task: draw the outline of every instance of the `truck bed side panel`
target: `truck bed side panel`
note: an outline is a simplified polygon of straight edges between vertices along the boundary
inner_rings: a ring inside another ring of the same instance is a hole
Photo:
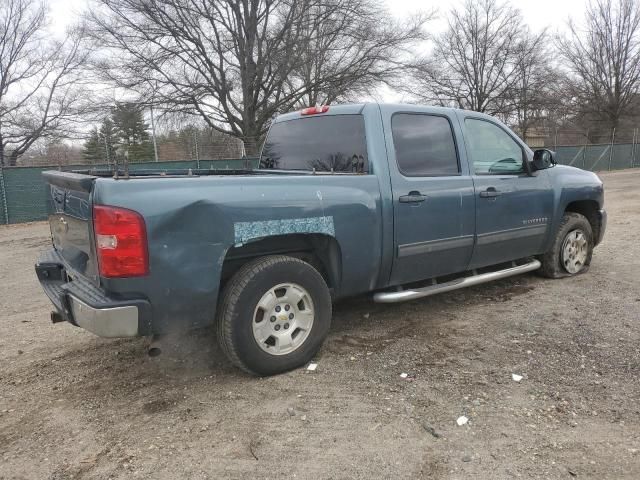
[[[163,179],[159,178],[128,180],[97,179],[93,203],[120,206],[138,211],[144,216],[147,229],[151,272],[148,277],[124,279],[102,279],[103,287],[112,292],[140,293],[149,299],[154,311],[154,331],[161,332],[188,327],[207,325],[213,321],[222,267],[226,253],[230,248],[268,236],[296,233],[319,233],[334,236],[339,244],[343,269],[337,291],[338,296],[352,295],[374,289],[379,276],[382,237],[381,206],[378,179],[373,175],[293,175],[289,176],[219,176]]]

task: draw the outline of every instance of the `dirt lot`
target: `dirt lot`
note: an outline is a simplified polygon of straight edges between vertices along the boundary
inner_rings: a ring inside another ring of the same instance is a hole
[[[604,175],[610,223],[605,241],[596,251],[590,273],[576,278],[552,282],[530,275],[395,306],[375,305],[367,297],[337,304],[332,331],[314,372],[302,370],[268,379],[252,378],[229,366],[209,332],[192,335],[160,358],[147,358],[144,340],[104,340],[66,324],[53,325],[48,321],[49,304],[31,269],[38,251],[48,246],[48,226],[41,224],[0,227],[0,477],[45,479],[90,478],[216,479],[227,478],[367,479],[388,478],[640,478],[640,170]],[[462,427],[455,423],[461,414],[471,419]],[[524,376],[520,384],[512,380],[512,372]]]

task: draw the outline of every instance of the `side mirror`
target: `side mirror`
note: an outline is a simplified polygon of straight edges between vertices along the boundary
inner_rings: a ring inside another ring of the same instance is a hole
[[[532,161],[534,170],[541,170],[550,168],[556,164],[554,156],[554,152],[547,149],[539,149],[534,151],[533,162]]]

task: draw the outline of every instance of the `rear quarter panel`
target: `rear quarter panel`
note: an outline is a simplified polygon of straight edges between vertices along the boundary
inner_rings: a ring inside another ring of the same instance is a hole
[[[232,247],[265,236],[304,231],[328,234],[335,237],[340,247],[342,268],[339,295],[350,295],[374,289],[380,276],[382,244],[382,205],[378,178],[374,175],[256,175],[252,176],[221,176],[135,179],[127,180],[97,179],[93,203],[119,206],[139,211],[145,219],[149,244],[150,276],[142,278],[118,279],[102,279],[102,285],[109,291],[131,295],[143,295],[149,299],[153,309],[154,333],[206,325],[213,321],[220,283],[220,274],[227,251]]]

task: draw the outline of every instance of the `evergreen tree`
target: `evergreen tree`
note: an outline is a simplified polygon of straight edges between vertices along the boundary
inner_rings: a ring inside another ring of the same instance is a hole
[[[101,126],[99,133],[101,145],[102,159],[102,163],[109,164],[113,164],[117,153],[116,150],[117,133],[113,121],[109,118],[105,118]]]
[[[141,162],[153,160],[153,146],[149,139],[149,136],[147,132],[148,126],[145,122],[142,109],[139,105],[132,103],[117,103],[112,110],[112,119],[115,126],[115,131],[117,139],[122,155],[128,152],[128,162]]]
[[[96,126],[91,130],[89,138],[85,142],[83,152],[83,156],[84,160],[88,163],[93,164],[101,163],[103,159],[105,149],[101,148],[100,135]]]
[[[88,138],[85,142],[83,152],[84,159],[87,163],[94,164],[113,164],[116,154],[116,145],[117,135],[113,121],[109,118],[105,118],[99,128],[95,127],[91,130]]]

